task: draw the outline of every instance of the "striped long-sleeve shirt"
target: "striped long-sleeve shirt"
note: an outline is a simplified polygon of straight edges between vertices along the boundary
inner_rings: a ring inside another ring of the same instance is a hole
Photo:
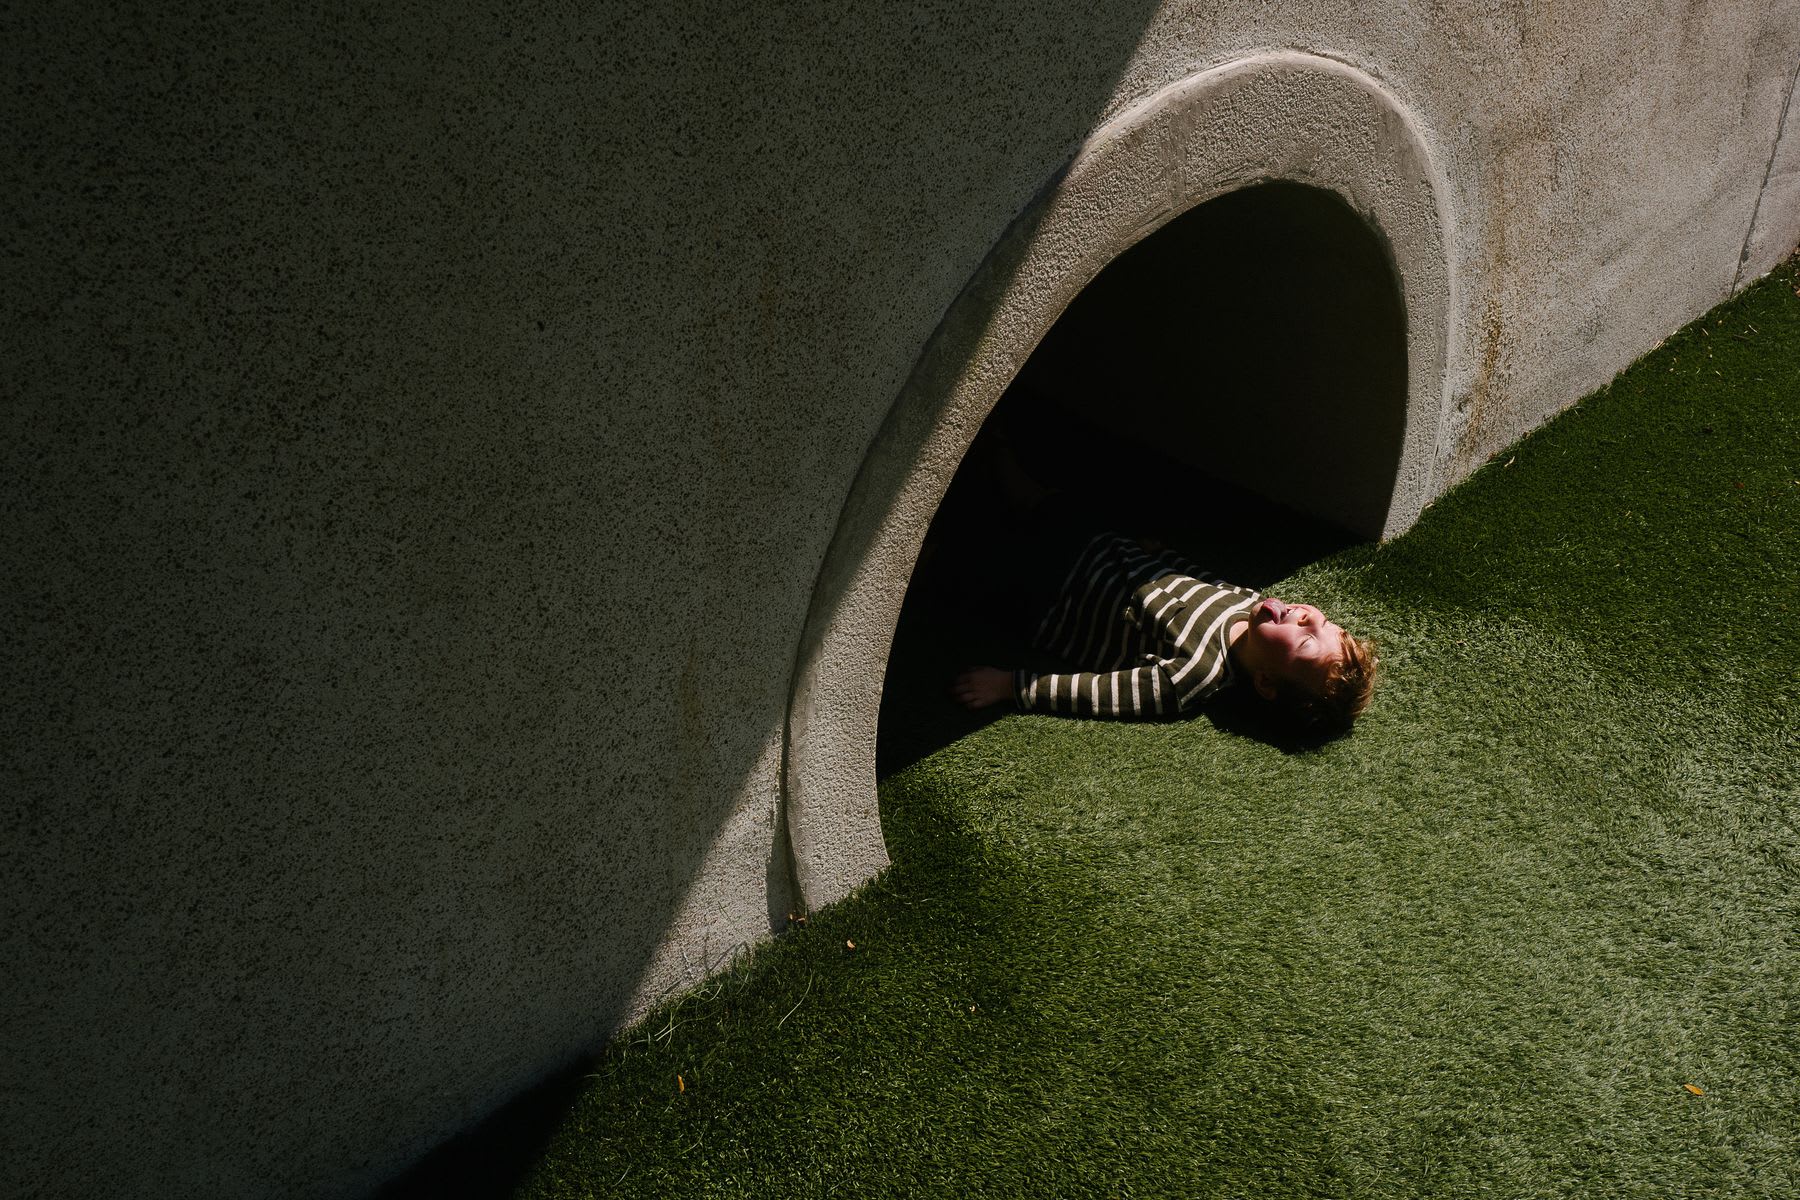
[[[1088,669],[1063,674],[1014,673],[1015,698],[1022,709],[1091,717],[1172,716],[1189,709],[1234,682],[1227,635],[1233,622],[1248,618],[1260,595],[1218,580],[1169,555],[1148,551],[1122,535],[1104,532],[1090,541],[1070,570],[1059,594],[1039,625],[1033,642],[1038,649]]]

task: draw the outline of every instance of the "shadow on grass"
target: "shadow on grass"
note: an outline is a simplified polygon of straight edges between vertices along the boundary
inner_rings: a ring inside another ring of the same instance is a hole
[[[1310,1097],[1275,1088],[1245,1096],[1228,1079],[1229,1031],[1211,1010],[1174,1024],[1118,1018],[1143,1005],[1199,1004],[1210,949],[1155,925],[1156,906],[1122,910],[1112,876],[1086,857],[994,824],[988,806],[1016,810],[1011,780],[972,781],[965,768],[924,765],[883,784],[883,824],[896,853],[894,867],[857,896],[816,916],[724,977],[658,1011],[601,1057],[556,1135],[518,1182],[521,1196],[1098,1194],[1114,1186],[1120,1161],[1144,1164],[1138,1173],[1149,1192],[1173,1193],[1242,1158],[1275,1160],[1232,1134],[1204,1148],[1190,1144],[1191,1129],[1253,1114],[1256,1127],[1281,1131],[1282,1170],[1293,1171],[1293,1146],[1305,1146],[1303,1174],[1315,1194],[1342,1195],[1323,1118]],[[1101,934],[1122,924],[1143,929],[1121,952]],[[474,1196],[450,1161],[438,1177]],[[1080,1099],[1059,1099],[1073,1080]],[[1068,988],[1071,969],[1088,983]],[[1128,871],[1135,854],[1112,864]]]
[[[838,1078],[826,1103],[857,1103],[867,1066],[920,1062],[901,1073],[952,1073],[946,1060],[994,1060],[1029,1018],[1028,981],[1013,956],[1056,933],[1053,916],[1029,897],[1040,884],[982,837],[939,788],[923,787],[888,831],[914,851],[857,896],[798,924],[721,977],[659,1007],[594,1058],[578,1061],[520,1095],[486,1120],[448,1142],[375,1194],[380,1200],[495,1199],[554,1189],[539,1164],[577,1162],[583,1178],[595,1184],[694,1169],[669,1150],[671,1121],[686,1140],[771,1139],[800,1131],[756,1128],[792,1105],[803,1080]],[[948,1008],[932,991],[887,986],[896,974],[926,978],[958,999]],[[855,1039],[838,1026],[847,1013],[856,1019]]]

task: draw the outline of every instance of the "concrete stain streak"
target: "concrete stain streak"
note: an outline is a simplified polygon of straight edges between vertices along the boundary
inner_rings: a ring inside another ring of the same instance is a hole
[[[1775,125],[1775,131],[1771,141],[1768,159],[1763,172],[1762,181],[1758,188],[1750,219],[1746,226],[1742,247],[1732,282],[1731,293],[1735,294],[1743,284],[1742,274],[1751,252],[1750,244],[1755,232],[1763,198],[1767,190],[1773,168],[1779,154],[1783,134],[1796,87],[1800,82],[1800,60],[1790,78],[1785,99]]]

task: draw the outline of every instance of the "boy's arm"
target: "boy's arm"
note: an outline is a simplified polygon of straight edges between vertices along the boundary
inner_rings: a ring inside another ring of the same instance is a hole
[[[1012,675],[1014,701],[1022,710],[1099,718],[1171,717],[1180,711],[1179,697],[1167,664],[1160,661],[1137,668],[1109,672],[1037,673],[1021,670]]]

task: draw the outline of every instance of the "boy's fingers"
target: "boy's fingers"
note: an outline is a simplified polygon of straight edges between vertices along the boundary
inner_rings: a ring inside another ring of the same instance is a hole
[[[1005,699],[1010,686],[1010,674],[995,668],[980,667],[965,669],[953,679],[948,689],[951,696],[968,708],[982,708],[998,703]],[[1002,688],[1003,680],[1006,686]]]

